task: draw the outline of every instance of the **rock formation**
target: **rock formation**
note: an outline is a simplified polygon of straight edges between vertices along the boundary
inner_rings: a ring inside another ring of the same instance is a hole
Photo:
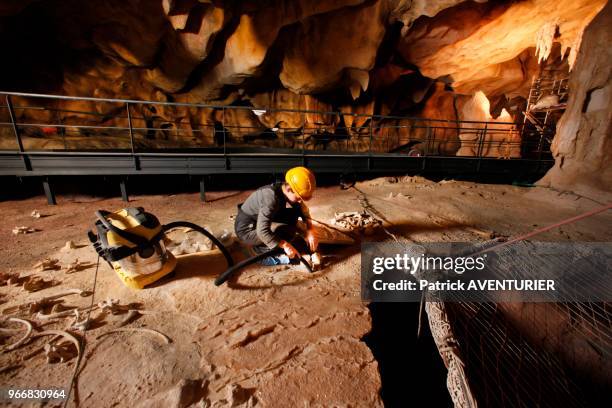
[[[612,184],[612,168],[610,164],[612,157],[612,87],[610,61],[612,57],[612,51],[609,45],[610,28],[612,24],[612,4],[608,4],[586,29],[583,35],[582,44],[570,77],[570,86],[572,90],[568,102],[568,107],[557,128],[557,132],[552,147],[555,158],[555,165],[540,183],[564,190],[573,190],[588,195],[601,190],[610,191]]]
[[[466,143],[472,136],[453,122],[460,120],[499,120],[505,107],[503,121],[522,123],[521,108],[525,106],[533,76],[550,67],[575,70],[570,88],[571,107],[562,124],[555,144],[556,168],[545,181],[567,189],[578,179],[569,174],[591,172],[605,157],[605,137],[580,149],[573,147],[576,134],[605,134],[608,93],[600,66],[607,63],[596,47],[604,47],[609,35],[604,28],[584,42],[583,30],[604,6],[606,0],[548,0],[488,2],[375,0],[288,1],[107,0],[92,2],[38,0],[25,2],[4,2],[0,8],[0,45],[6,57],[0,67],[0,90],[243,106],[238,110],[169,107],[143,105],[131,107],[135,128],[154,128],[136,132],[137,146],[213,146],[221,144],[223,133],[228,143],[282,147],[313,148],[364,150],[372,134],[374,151],[413,151],[440,154],[476,154]],[[49,106],[46,101],[15,98],[15,104],[38,104],[60,110],[16,111],[19,120],[42,124],[126,126],[124,106],[66,101]],[[26,147],[57,148],[70,147],[126,147],[129,140],[116,132],[100,132],[39,126],[23,128]],[[514,132],[493,136],[497,143],[482,154],[488,157],[518,157],[518,135]],[[441,122],[426,122],[402,119],[370,120],[369,114],[406,116],[435,119]],[[0,143],[3,148],[15,148],[10,128],[1,128]],[[592,186],[605,186],[610,173],[602,172]],[[277,109],[307,109],[334,113],[281,112]],[[484,108],[477,111],[464,107],[477,99]],[[0,109],[0,120],[8,120],[6,109]],[[582,44],[581,58],[588,62],[576,61]],[[574,118],[582,114],[581,125]],[[433,135],[432,143],[422,142]]]
[[[488,124],[470,123],[462,123],[459,137],[461,144],[456,156],[477,156],[501,158],[516,158],[520,157],[520,136],[516,127],[511,124],[512,118],[504,108],[497,118],[493,118],[490,113],[490,103],[484,93],[479,91],[466,103],[463,106],[460,113],[460,118],[467,120],[489,122]],[[485,126],[487,126],[487,131],[484,133]]]
[[[414,30],[405,37],[401,47],[402,53],[420,68],[423,75],[434,78],[448,75],[452,78],[454,90],[464,93],[470,93],[483,88],[480,83],[494,78],[510,83],[505,92],[512,91],[530,78],[521,78],[521,66],[527,65],[527,56],[520,57],[526,49],[539,45],[541,60],[549,56],[553,41],[561,43],[565,49],[575,44],[585,26],[604,5],[606,1],[596,1],[587,3],[571,1],[560,1],[552,3],[548,0],[506,3],[467,8],[465,4],[458,6],[456,12],[450,9],[440,13],[440,17],[431,19],[429,23],[416,25]]]

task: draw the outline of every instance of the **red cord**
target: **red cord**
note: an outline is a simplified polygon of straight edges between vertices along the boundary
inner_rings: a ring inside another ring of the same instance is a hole
[[[524,240],[532,237],[539,234],[561,226],[572,223],[608,210],[612,209],[612,203],[609,204],[579,215],[539,229],[533,231],[494,246],[480,251],[473,255],[476,255],[498,249],[516,242]]]

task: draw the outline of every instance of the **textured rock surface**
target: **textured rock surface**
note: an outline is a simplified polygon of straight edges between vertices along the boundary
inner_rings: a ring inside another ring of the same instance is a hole
[[[389,2],[393,8],[391,15],[395,19],[403,23],[404,27],[408,28],[414,20],[421,16],[433,16],[445,9],[453,6],[461,2],[461,0],[439,0],[435,1],[419,0],[401,0]],[[482,2],[487,0],[479,0],[476,2]]]
[[[227,112],[214,108],[194,108],[134,106],[134,126],[156,129],[137,133],[138,147],[214,146],[222,142],[218,134],[225,121],[229,143],[297,147],[302,136],[307,147],[361,150],[369,137],[371,121],[364,114],[421,116],[449,121],[482,118],[461,113],[463,105],[481,90],[490,102],[490,117],[497,118],[505,106],[511,121],[522,123],[518,107],[524,106],[532,78],[544,66],[564,69],[575,64],[584,28],[604,5],[606,0],[544,0],[501,2],[355,0],[287,1],[106,0],[93,2],[39,0],[22,2],[4,2],[0,8],[0,47],[7,57],[0,66],[0,89],[74,95],[235,105],[278,109],[283,108],[319,110],[343,114],[298,113],[270,111],[257,115],[247,109]],[[58,120],[67,125],[127,126],[121,105],[96,106],[86,102],[59,102],[52,107],[71,112],[17,111],[19,120],[38,124]],[[581,150],[572,146],[577,123],[567,115],[555,146],[557,161],[554,184],[573,183],[570,173],[579,172],[606,158],[607,142],[598,139]],[[67,139],[57,128],[23,128],[26,148],[128,147],[129,139],[123,134],[108,132],[101,138],[92,130],[67,128]],[[573,79],[572,117],[576,117],[585,99],[591,101],[580,135],[605,126],[592,121],[606,122],[599,106],[609,101],[609,93],[597,65],[606,62],[593,59],[592,79]],[[411,137],[422,137],[425,133],[409,121],[391,120],[372,127],[373,151],[401,149]],[[452,154],[458,150],[458,132],[448,122],[437,129],[433,152]],[[0,147],[15,148],[14,138],[7,126],[0,129]],[[604,32],[581,44],[586,51],[609,35]],[[516,151],[502,153],[498,147],[486,156],[516,157]],[[39,100],[15,98],[15,104],[46,104]],[[6,109],[0,109],[0,120],[8,121]],[[605,185],[606,172],[593,185]],[[575,164],[563,169],[566,158]]]
[[[348,8],[336,13],[331,13],[303,21],[298,28],[294,39],[286,50],[280,77],[281,83],[288,89],[297,93],[315,93],[330,89],[342,79],[347,81],[354,98],[358,97],[360,90],[368,90],[369,72],[374,66],[375,58],[384,34],[387,14],[385,2],[379,1],[357,7]],[[340,20],[351,24],[338,24]]]
[[[210,4],[201,4],[195,1],[181,7],[176,3],[171,8],[166,0],[164,1],[164,10],[174,30],[169,29],[161,53],[159,66],[147,71],[146,78],[154,85],[168,92],[177,92],[184,86],[190,74],[208,55],[212,48],[214,38],[229,20],[230,12]]]
[[[310,2],[303,0],[297,2],[283,1],[263,3],[263,7],[259,8],[255,12],[240,15],[234,31],[230,35],[224,45],[224,53],[220,62],[206,72],[193,92],[196,98],[213,99],[218,96],[221,89],[224,85],[239,85],[247,78],[255,76],[262,76],[260,70],[266,58],[282,27],[298,22],[311,16],[329,12],[335,9],[361,3],[362,0],[352,0],[325,2]]]
[[[147,332],[101,334],[116,328],[126,316],[95,312],[90,316],[94,322],[87,333],[85,355],[73,397],[82,406],[185,407],[189,406],[242,407],[330,406],[381,407],[378,364],[362,338],[370,331],[371,321],[367,305],[360,301],[359,267],[360,259],[357,249],[343,247],[325,260],[331,264],[321,272],[311,274],[299,267],[274,268],[253,265],[219,288],[212,280],[225,269],[225,261],[217,250],[182,256],[175,276],[145,290],[137,291],[126,288],[106,264],[100,264],[95,294],[95,303],[109,298],[118,299],[120,304],[144,309],[143,315],[122,327],[154,329],[171,337],[169,345]],[[68,265],[76,258],[95,266],[97,253],[84,241],[83,231],[91,224],[94,208],[120,208],[123,204],[117,199],[91,201],[84,197],[71,204],[57,207],[58,211],[36,220],[46,235],[38,235],[48,246],[26,244],[6,229],[0,231],[1,239],[10,239],[23,249],[12,251],[17,256],[23,250],[30,254],[19,261],[2,256],[0,269],[28,275],[39,274],[56,285],[41,292],[26,293],[18,285],[0,286],[1,309],[73,288],[91,288],[94,266],[69,274],[61,270],[32,272],[32,254],[43,252],[56,253],[61,265]],[[185,218],[209,227],[213,234],[232,229],[236,205],[248,197],[249,192],[212,193],[210,197],[219,199],[202,207],[196,195],[162,196],[138,202],[157,215],[162,222]],[[75,360],[60,364],[47,364],[43,354],[24,361],[20,359],[42,345],[39,339],[12,353],[3,353],[0,358],[1,367],[22,364],[21,368],[0,373],[3,383],[44,387],[52,383],[67,386]],[[338,200],[333,189],[334,208],[323,188],[311,205],[313,217],[328,220],[337,208],[356,209],[354,194],[348,193]],[[55,237],[73,233],[77,248],[67,251],[53,246]],[[91,297],[68,296],[64,300],[64,307],[90,305]],[[71,317],[55,323],[53,327],[64,328]],[[234,248],[235,259],[243,259],[242,248]],[[13,212],[4,201],[1,212]],[[26,312],[20,316],[35,320],[35,316]],[[3,246],[0,251],[8,256],[8,247]],[[26,216],[32,222],[29,210]]]
[[[453,13],[447,13],[447,19],[433,20],[431,27],[419,27],[419,31],[412,40],[414,45],[409,44],[404,47],[405,56],[418,66],[424,75],[433,78],[450,75],[457,91],[473,91],[473,86],[466,86],[473,78],[494,77],[493,73],[505,72],[513,69],[504,65],[516,58],[526,49],[537,45],[539,32],[550,24],[554,25],[558,34],[554,39],[567,47],[575,44],[585,26],[605,4],[605,0],[590,2],[536,0],[528,2],[518,2],[491,8],[480,7],[477,11],[460,9],[468,22],[466,27],[454,20]],[[483,75],[482,69],[491,70],[490,75]],[[420,39],[427,39],[422,47]],[[546,39],[552,43],[553,38]]]
[[[610,28],[612,24],[612,4],[609,3],[586,29],[582,39],[583,46],[578,54],[575,65],[570,77],[570,85],[572,92],[568,101],[568,107],[557,128],[557,132],[552,147],[555,157],[555,165],[540,183],[564,190],[568,189],[589,195],[596,191],[604,190],[612,194],[612,109],[612,82],[610,62],[612,58],[612,51],[610,47]]]
[[[479,154],[485,157],[503,158],[507,159],[520,157],[520,135],[514,125],[510,125],[512,118],[504,108],[497,118],[492,117],[490,111],[490,102],[483,93],[479,91],[470,99],[462,105],[459,116],[463,120],[487,122],[487,131],[483,139],[480,132],[485,128],[484,124],[465,123],[461,125],[460,134],[461,145],[457,153],[458,156],[478,156]]]
[[[509,97],[517,95],[527,95],[531,78],[538,71],[533,49],[516,48],[522,50],[517,55],[492,65],[486,50],[488,39],[483,39],[474,47],[482,47],[483,51],[465,49],[457,54],[449,57],[455,60],[448,60],[445,54],[439,61],[435,57],[453,48],[458,43],[465,41],[476,41],[477,31],[488,25],[497,26],[510,5],[498,2],[478,4],[464,2],[454,7],[444,10],[433,18],[420,18],[406,35],[402,36],[398,45],[398,50],[406,60],[414,63],[418,66],[427,66],[424,70],[430,73],[432,77],[450,76],[455,89],[460,93],[469,94],[482,91],[490,97],[504,93]],[[499,27],[499,31],[508,34],[508,42],[513,41],[513,31]],[[504,49],[509,46],[504,43],[497,43],[497,47]],[[456,64],[459,74],[446,64]],[[472,66],[466,61],[461,60],[471,59]]]
[[[0,29],[19,41],[4,39],[3,47],[14,58],[10,64],[3,64],[2,89],[34,90],[84,95],[108,95],[157,100],[156,87],[174,98],[200,102],[221,98],[224,102],[247,98],[251,93],[274,92],[280,86],[297,93],[317,94],[323,91],[335,93],[349,103],[373,86],[367,97],[379,99],[381,108],[387,103],[379,92],[381,85],[406,85],[398,80],[416,67],[425,77],[450,77],[454,91],[471,94],[481,89],[490,98],[499,94],[524,95],[535,65],[532,50],[539,38],[540,54],[549,48],[545,27],[558,26],[559,35],[554,39],[566,46],[574,46],[582,29],[604,2],[563,2],[552,7],[550,0],[504,4],[448,1],[424,2],[343,0],[329,1],[201,2],[190,0],[152,2],[137,0],[123,1],[111,0],[82,4],[73,0],[56,4],[42,0],[29,5],[8,3],[2,12],[9,16],[0,21]],[[413,97],[408,86],[402,98],[409,101]]]
[[[359,246],[324,253],[332,265],[313,275],[297,268],[281,269],[250,266],[228,285],[215,287],[212,280],[225,266],[218,252],[183,257],[174,277],[144,291],[134,291],[124,287],[105,263],[99,266],[95,302],[110,298],[150,311],[123,327],[156,329],[172,338],[170,345],[147,333],[117,333],[98,338],[100,334],[117,327],[126,315],[91,313],[96,323],[87,332],[84,357],[73,397],[86,407],[130,406],[163,407],[179,402],[178,407],[193,404],[216,406],[238,405],[253,398],[261,406],[276,407],[299,406],[381,406],[378,364],[361,337],[370,330],[371,320],[367,307],[360,301],[360,263]],[[517,236],[533,229],[597,208],[594,202],[547,189],[450,181],[437,183],[418,177],[408,177],[400,181],[383,178],[358,183],[356,187],[366,195],[371,206],[386,219],[385,226],[395,235],[419,242],[462,242],[483,240],[482,230]],[[93,284],[94,266],[71,274],[62,270],[34,271],[31,265],[48,257],[58,258],[64,267],[77,259],[95,264],[96,256],[83,232],[93,224],[95,209],[118,209],[126,205],[119,199],[69,194],[58,196],[59,206],[47,208],[44,196],[0,203],[0,212],[15,223],[0,230],[0,271],[39,276],[57,285],[29,294],[16,285],[0,286],[1,310],[75,287],[89,291]],[[208,192],[210,203],[202,204],[197,193],[133,197],[135,203],[156,214],[162,223],[184,219],[210,226],[214,234],[232,227],[229,217],[250,192]],[[41,353],[22,359],[43,345],[43,339],[36,339],[15,351],[0,353],[0,366],[22,365],[17,369],[0,372],[0,382],[18,387],[68,386],[75,361],[48,365]],[[529,328],[534,319],[533,307],[513,314],[522,326],[532,331],[569,360],[594,352],[582,338],[573,337],[578,326],[556,325],[552,318]],[[612,239],[612,214],[606,213],[544,233],[540,238],[555,241],[579,240],[605,242]],[[312,202],[312,214],[317,219],[328,220],[337,211],[362,211],[356,190],[328,187],[319,189]],[[418,386],[406,380],[404,371],[397,384],[410,405],[432,384]],[[399,354],[406,354],[414,376],[423,376],[427,370],[414,366],[416,350],[396,342]],[[392,322],[412,337],[416,334],[417,320],[396,315]],[[63,306],[88,306],[91,297],[65,296]],[[15,225],[29,225],[42,231],[15,237],[9,228]],[[40,219],[32,220],[31,210],[45,208]],[[70,251],[60,250],[69,239],[78,247]],[[594,366],[591,374],[602,377],[609,373]],[[67,317],[52,325],[62,328],[72,319]],[[25,311],[12,315],[34,319],[33,315]],[[370,239],[390,239],[385,233]],[[14,342],[20,335],[14,335],[6,341]],[[444,387],[445,379],[441,376],[438,385]]]
[[[440,122],[434,122],[435,128],[435,134],[431,136],[435,141],[431,144],[433,150],[429,153],[438,154],[456,154],[459,147],[459,130],[455,121],[459,119],[455,113],[455,102],[456,96],[452,91],[445,90],[442,83],[436,82],[432,88],[433,94],[427,98],[421,114],[423,117],[444,120]],[[421,131],[425,133],[425,129]],[[424,133],[422,137],[426,137]]]

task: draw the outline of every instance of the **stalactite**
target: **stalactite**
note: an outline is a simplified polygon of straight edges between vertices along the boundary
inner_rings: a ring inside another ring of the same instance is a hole
[[[540,63],[548,58],[552,50],[553,43],[559,26],[558,21],[550,21],[545,23],[536,34],[536,49],[535,54],[538,58],[538,63]]]

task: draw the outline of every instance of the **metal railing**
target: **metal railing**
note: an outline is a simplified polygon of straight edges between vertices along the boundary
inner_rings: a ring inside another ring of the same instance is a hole
[[[535,143],[531,145],[521,140],[515,123],[505,122],[457,121],[391,115],[379,115],[334,111],[243,106],[228,106],[192,103],[64,96],[9,92],[0,92],[5,102],[0,108],[0,153],[18,153],[23,159],[25,168],[30,169],[28,157],[39,154],[51,155],[56,153],[85,155],[132,156],[135,168],[139,170],[139,157],[146,155],[181,155],[221,157],[257,155],[298,156],[317,155],[354,156],[391,155],[426,157],[457,157],[515,159],[521,158],[540,159],[548,153],[547,146]],[[15,104],[12,98],[20,98],[22,104]],[[11,147],[9,139],[15,140]]]
[[[525,177],[539,177],[553,164],[544,146],[521,141],[514,123],[460,121],[389,115],[376,115],[347,112],[300,109],[262,108],[250,106],[226,106],[191,103],[45,95],[0,91],[0,176],[41,177],[49,204],[56,204],[50,177],[75,175],[119,177],[122,198],[128,202],[127,177],[135,175],[186,175],[199,177],[200,197],[205,200],[205,178],[217,174],[280,173],[295,165],[307,165],[317,172],[338,173],[431,173]]]

